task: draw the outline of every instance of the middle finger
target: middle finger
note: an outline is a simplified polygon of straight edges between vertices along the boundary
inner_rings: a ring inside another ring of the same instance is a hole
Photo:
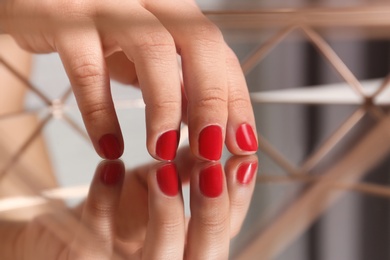
[[[183,75],[183,80],[188,102],[188,117],[190,144],[194,154],[203,159],[210,160],[219,160],[221,156],[223,143],[225,138],[226,127],[228,112],[228,107],[227,103],[228,97],[226,69],[226,60],[225,45],[222,34],[216,26],[210,22],[194,4],[187,1],[181,1],[169,0],[167,1],[145,1],[147,4],[146,8],[154,14],[168,30],[172,36],[174,40],[182,59]]]

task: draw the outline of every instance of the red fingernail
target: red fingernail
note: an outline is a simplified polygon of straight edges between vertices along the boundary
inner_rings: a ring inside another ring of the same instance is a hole
[[[106,134],[100,138],[99,143],[98,141],[101,150],[103,154],[106,159],[112,159],[110,160],[118,159],[121,155],[122,153],[120,144],[118,140],[115,135],[111,134]]]
[[[218,165],[213,165],[206,168],[201,171],[199,177],[199,186],[202,193],[204,195],[207,197],[213,198],[217,197],[222,194],[223,186],[223,177],[222,168],[220,164],[216,164]]]
[[[206,127],[201,131],[201,132],[199,136],[199,154],[206,159],[211,160],[218,160],[221,158],[222,148],[222,128],[216,125],[211,125]]]
[[[163,160],[173,160],[175,157],[178,144],[179,135],[178,131],[174,130],[173,130],[163,133],[158,139],[156,145],[156,152],[157,156],[161,158]]]
[[[118,162],[107,162],[102,166],[101,171],[100,178],[103,183],[107,185],[114,185],[118,183],[123,177],[124,171],[124,167],[122,163]]]
[[[158,169],[157,172],[156,177],[157,175],[157,181],[161,191],[168,196],[176,196],[178,193],[179,182],[177,173],[176,168],[174,164],[167,164]]]
[[[248,124],[242,124],[237,130],[236,134],[236,138],[238,146],[243,150],[246,151],[257,151],[258,147],[258,143],[257,142],[256,137],[251,126]]]
[[[240,165],[237,171],[237,173],[236,177],[239,183],[240,182],[242,184],[249,184],[253,178],[254,175],[256,171],[258,164],[257,162],[245,162]]]

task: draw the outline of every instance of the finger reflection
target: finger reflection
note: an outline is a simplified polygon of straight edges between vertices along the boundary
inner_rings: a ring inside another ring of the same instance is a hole
[[[147,226],[146,238],[143,245],[142,252],[143,259],[183,259],[185,240],[185,223],[184,206],[179,187],[178,176],[175,165],[172,163],[154,165],[147,177],[148,181],[149,199],[149,220]]]
[[[99,164],[92,182],[88,196],[85,202],[80,222],[80,228],[77,228],[75,237],[69,248],[68,259],[110,259],[113,252],[114,230],[114,224],[118,202],[120,197],[125,169],[123,162],[119,161],[104,161]]]
[[[258,158],[254,155],[248,155],[250,156],[238,157],[232,157],[226,162],[225,168],[227,183],[230,205],[230,234],[232,238],[238,234],[248,212],[256,182],[256,174],[258,170]]]
[[[227,257],[230,239],[238,233],[245,218],[253,190],[257,161],[256,156],[232,157],[224,166],[219,162],[209,162],[199,161],[193,157],[188,149],[180,150],[178,156],[182,160],[172,163],[151,163],[126,171],[122,161],[103,161],[98,165],[86,199],[74,208],[59,208],[48,213],[37,217],[32,221],[17,225],[5,224],[8,228],[9,237],[13,237],[13,231],[22,243],[15,243],[15,252],[25,252],[26,259],[143,259],[158,259],[162,255],[179,260],[185,255],[198,255],[190,252],[199,252],[206,256],[212,255],[218,250],[223,258]],[[182,195],[182,185],[187,185],[187,181],[191,187],[189,197]],[[191,216],[185,217],[184,205],[190,203]],[[0,251],[0,259],[3,259],[2,251]],[[10,254],[8,249],[7,254],[8,259]],[[12,231],[13,226],[18,227]],[[183,183],[182,178],[186,179]]]

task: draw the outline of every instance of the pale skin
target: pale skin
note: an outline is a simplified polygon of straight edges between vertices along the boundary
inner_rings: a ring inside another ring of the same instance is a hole
[[[120,157],[124,148],[124,142],[111,95],[109,79],[112,78],[128,84],[139,85],[146,105],[147,147],[150,154],[155,158],[161,160],[174,160],[178,138],[177,134],[164,139],[166,133],[177,133],[182,121],[188,123],[191,150],[197,158],[209,160],[220,160],[223,142],[234,155],[254,154],[257,149],[257,141],[254,117],[246,84],[237,58],[224,41],[221,33],[216,26],[207,19],[192,0],[137,0],[119,1],[89,0],[81,1],[51,0],[36,1],[30,0],[5,0],[0,3],[0,30],[11,35],[22,48],[35,53],[58,52],[68,75],[89,135],[98,154],[104,158],[114,159]],[[237,134],[245,125],[245,131],[251,138],[242,138]],[[205,129],[214,126],[214,132],[203,135]],[[178,64],[177,54],[180,54],[182,67]]]

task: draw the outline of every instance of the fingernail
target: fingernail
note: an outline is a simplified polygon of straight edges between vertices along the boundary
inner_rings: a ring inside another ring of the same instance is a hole
[[[124,173],[124,167],[122,163],[116,162],[108,162],[102,166],[100,178],[103,183],[110,186],[117,184],[122,178]]]
[[[199,179],[199,184],[200,190],[205,197],[213,198],[217,197],[222,194],[223,186],[223,181],[222,168],[220,164],[216,164],[208,167],[204,169],[200,172]]]
[[[237,173],[236,177],[239,183],[240,182],[242,184],[249,184],[253,178],[254,175],[256,171],[258,164],[257,162],[245,162],[240,165],[237,171]]]
[[[176,196],[178,193],[179,182],[177,173],[176,168],[174,164],[167,164],[158,169],[157,172],[156,177],[157,175],[157,181],[161,191],[166,195],[169,196]]]
[[[157,156],[163,160],[173,160],[175,157],[178,144],[179,135],[178,131],[174,130],[173,130],[163,133],[158,139],[156,145],[156,152]]]
[[[257,142],[256,137],[251,126],[248,124],[242,124],[237,130],[236,134],[236,138],[238,146],[243,150],[246,151],[257,151],[258,147],[258,143]]]
[[[110,160],[118,159],[121,155],[121,147],[119,142],[115,135],[111,134],[106,134],[100,138],[99,143],[100,148],[103,153],[104,157],[107,159],[112,159]]]
[[[200,132],[199,139],[199,154],[206,159],[211,160],[218,160],[221,158],[222,148],[222,128],[216,125],[211,125],[206,127]]]

